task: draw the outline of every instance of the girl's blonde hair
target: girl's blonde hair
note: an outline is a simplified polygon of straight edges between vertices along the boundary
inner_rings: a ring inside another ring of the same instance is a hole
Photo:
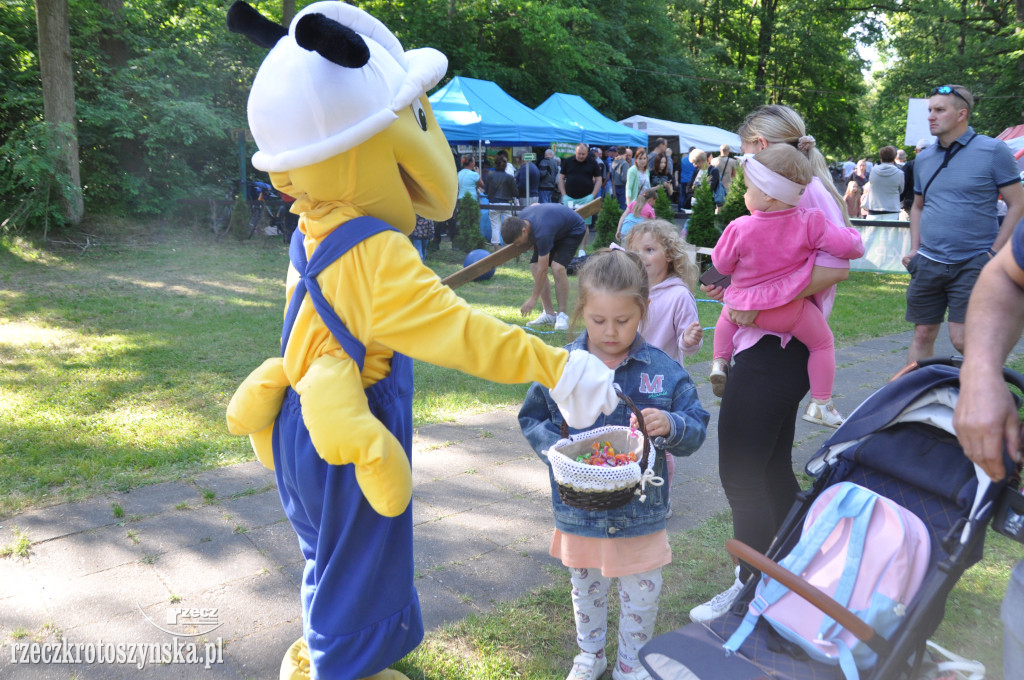
[[[646,271],[637,253],[618,249],[605,248],[597,251],[588,257],[579,271],[578,292],[573,318],[573,325],[577,324],[582,315],[589,296],[595,292],[604,292],[614,294],[623,294],[632,296],[641,310],[642,317],[646,315],[650,286]]]
[[[850,196],[855,193],[857,194],[861,193],[861,188],[859,184],[853,180],[849,180],[844,196]]]
[[[811,167],[807,159],[800,151],[788,145],[779,144],[769,146],[755,155],[755,159],[774,172],[794,182],[805,186],[811,182],[813,175]]]
[[[808,139],[804,122],[798,113],[791,108],[781,105],[766,105],[756,109],[749,114],[737,132],[743,142],[749,144],[755,144],[760,137],[770,144],[784,143],[800,150],[807,158],[810,163],[813,174],[818,177],[837,203],[844,218],[846,226],[851,226],[845,202],[833,184],[825,159],[821,152],[811,143],[801,142],[802,138]]]
[[[651,234],[665,249],[668,262],[668,275],[679,277],[691,292],[696,287],[699,274],[695,261],[690,252],[692,248],[680,235],[680,228],[665,220],[657,219],[655,220],[646,220],[634,226],[627,236],[626,246],[629,251],[636,252],[640,238],[645,234]]]

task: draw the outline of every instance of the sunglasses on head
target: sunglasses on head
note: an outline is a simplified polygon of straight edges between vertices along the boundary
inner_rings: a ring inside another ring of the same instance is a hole
[[[951,94],[959,98],[967,104],[969,109],[971,106],[971,102],[954,88],[948,85],[942,85],[934,88],[929,94],[929,96],[940,95],[949,95]]]

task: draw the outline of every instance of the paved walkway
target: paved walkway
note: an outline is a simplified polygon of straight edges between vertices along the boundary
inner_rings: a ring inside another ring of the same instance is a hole
[[[0,547],[11,545],[18,529],[31,540],[29,559],[0,558],[0,678],[68,678],[114,680],[140,675],[136,667],[125,663],[86,663],[72,664],[14,664],[32,640],[75,643],[181,643],[196,640],[213,645],[220,639],[222,661],[208,670],[185,664],[157,664],[144,671],[151,678],[276,678],[283,650],[302,634],[298,591],[302,568],[294,535],[283,515],[271,473],[254,462],[203,473],[186,482],[165,483],[81,502],[36,509],[0,521]],[[547,473],[521,435],[513,410],[503,410],[418,429],[414,442],[414,510],[417,584],[428,630],[475,613],[489,612],[496,602],[512,600],[534,588],[566,580],[547,553],[552,524]],[[701,400],[713,414],[706,445],[690,458],[678,459],[669,531],[685,531],[727,507],[717,476],[717,403],[706,380],[708,365],[693,366]],[[846,414],[904,365],[909,332],[841,348],[837,353],[836,403]],[[800,467],[831,431],[798,420],[795,462]],[[185,650],[167,647],[171,659],[188,659]],[[943,329],[938,354],[952,353]]]

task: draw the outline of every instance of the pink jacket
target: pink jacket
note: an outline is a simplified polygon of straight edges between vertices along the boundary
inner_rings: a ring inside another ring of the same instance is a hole
[[[860,235],[855,229],[832,225],[820,209],[795,207],[786,210],[770,212],[755,211],[752,215],[738,218],[728,225],[714,249],[711,259],[720,273],[732,275],[732,282],[725,294],[725,303],[732,308],[740,310],[760,310],[778,307],[791,301],[809,284],[818,251],[823,251],[838,258],[851,259],[862,256],[864,250]]]
[[[816,208],[822,210],[830,222],[836,225],[844,225],[843,211],[819,178],[814,177],[806,189],[798,207],[805,208]],[[739,328],[734,335],[734,355],[757,344],[765,335],[774,335],[780,338],[783,348],[793,336],[787,333],[774,333],[755,327],[744,326]],[[826,319],[829,317],[835,297],[837,287],[833,286],[810,297],[814,304],[820,308]],[[849,260],[835,257],[822,251],[818,251],[815,265],[830,268],[849,268]]]
[[[682,366],[684,356],[692,356],[702,348],[702,340],[692,347],[683,344],[684,332],[693,322],[699,321],[695,297],[684,282],[676,276],[669,276],[664,281],[651,287],[649,297],[650,301],[647,314],[640,326],[640,333],[647,343],[664,351]]]

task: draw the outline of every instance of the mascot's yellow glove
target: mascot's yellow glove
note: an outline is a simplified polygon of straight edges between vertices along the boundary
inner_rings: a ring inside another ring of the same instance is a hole
[[[267,360],[249,375],[236,391],[228,405],[227,416],[227,425],[230,432],[237,435],[249,435],[254,450],[261,463],[269,469],[274,469],[272,441],[273,426],[281,407],[286,390],[289,384],[281,358],[272,358]]]
[[[324,355],[313,361],[303,378],[294,386],[301,399],[303,417],[312,442],[320,456],[329,463],[335,465],[354,464],[357,483],[373,509],[383,516],[394,517],[405,511],[411,500],[412,481],[409,460],[401,444],[389,430],[370,412],[358,368],[351,359]]]

